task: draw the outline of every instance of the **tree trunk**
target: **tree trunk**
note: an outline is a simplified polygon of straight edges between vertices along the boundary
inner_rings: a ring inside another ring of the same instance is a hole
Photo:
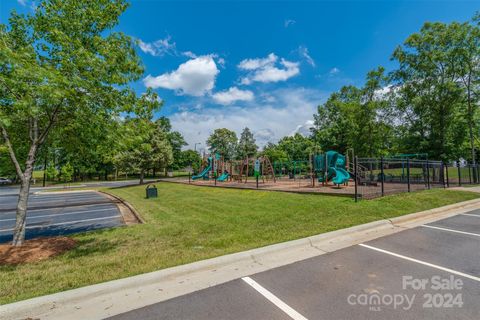
[[[21,246],[25,240],[26,220],[28,201],[32,175],[35,162],[35,158],[37,147],[34,143],[30,149],[25,166],[25,170],[22,177],[16,211],[16,221],[14,231],[12,244],[15,246]]]
[[[25,237],[27,208],[29,195],[30,184],[30,180],[26,181],[27,180],[22,180],[19,195],[16,211],[16,220],[13,238],[12,244],[15,246],[20,246],[23,244]]]
[[[140,172],[140,180],[139,184],[143,184],[144,180],[144,171],[143,168]]]

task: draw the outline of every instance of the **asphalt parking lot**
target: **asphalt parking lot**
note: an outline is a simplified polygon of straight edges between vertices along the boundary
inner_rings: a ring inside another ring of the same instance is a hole
[[[480,309],[480,209],[354,246],[233,281],[112,317],[116,320],[127,319],[287,319],[303,320],[308,319],[451,319],[479,319]]]
[[[80,192],[37,194],[31,194],[29,200],[28,206],[26,239],[30,239],[42,236],[50,236],[63,235],[123,225],[123,219],[117,206],[112,200],[97,192],[92,191],[90,192]],[[18,194],[15,192],[5,192],[0,195],[0,243],[11,241],[15,222],[15,210]]]

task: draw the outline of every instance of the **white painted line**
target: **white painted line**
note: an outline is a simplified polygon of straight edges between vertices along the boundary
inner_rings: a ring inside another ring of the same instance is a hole
[[[111,205],[115,203],[111,202],[101,202],[103,203],[98,203],[88,204],[76,206],[64,206],[59,208],[74,208],[81,207],[100,206]],[[52,209],[56,209],[57,208],[52,208],[46,207],[48,208],[29,209],[28,208],[28,212],[37,211],[48,211]],[[17,213],[16,212],[15,208],[14,210],[8,211],[0,212],[0,215],[5,214]]]
[[[249,277],[243,277],[242,280],[243,280],[252,287],[258,292],[288,315],[295,320],[309,320],[293,309],[282,301],[272,293],[260,285]]]
[[[475,214],[461,213],[460,215],[468,216],[480,218],[480,215]]]
[[[117,215],[117,216],[104,217],[100,218],[84,219],[84,220],[71,221],[59,223],[44,225],[31,226],[27,226],[26,229],[31,229],[48,227],[55,226],[63,225],[72,224],[78,223],[91,221],[104,220],[116,218],[121,217],[121,215]],[[0,232],[11,231],[15,230],[12,228],[10,229],[0,229]]]
[[[448,272],[457,275],[473,280],[480,282],[480,277],[478,277],[464,273],[451,269],[419,260],[406,256],[378,248],[364,244],[360,244],[358,245],[372,250],[374,250],[380,252],[400,258],[406,260],[410,261],[427,266],[440,270]]]
[[[35,219],[39,218],[54,217],[58,217],[75,214],[86,213],[91,213],[103,211],[109,211],[117,209],[115,208],[117,207],[112,207],[110,208],[94,210],[80,211],[72,212],[60,213],[44,215],[32,216],[28,216],[27,214],[27,220]],[[0,219],[0,222],[5,221],[15,221],[16,219],[17,218],[13,218],[11,219]]]
[[[423,227],[440,230],[445,231],[462,234],[475,236],[480,237],[480,234],[473,233],[461,231],[453,229],[439,227],[428,225],[421,225],[421,227]]]

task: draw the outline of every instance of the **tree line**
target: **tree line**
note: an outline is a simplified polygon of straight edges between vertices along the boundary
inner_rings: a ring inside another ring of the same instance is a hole
[[[426,153],[430,159],[450,161],[462,158],[472,163],[478,163],[480,141],[479,137],[480,125],[479,119],[480,95],[480,12],[469,21],[446,23],[425,23],[419,31],[411,35],[393,51],[391,58],[398,67],[387,73],[384,67],[380,66],[367,73],[364,85],[360,87],[352,85],[345,86],[330,95],[326,102],[318,106],[317,113],[313,115],[314,123],[309,136],[305,137],[299,134],[282,138],[278,143],[269,143],[264,147],[262,154],[268,155],[272,161],[299,160],[308,160],[311,153],[333,150],[343,153],[352,148],[359,157],[370,157],[391,156],[403,153]],[[228,145],[227,140],[234,141],[234,134],[224,130],[214,134],[213,145]],[[217,141],[220,136],[227,137],[224,142]],[[221,147],[227,153],[227,148]]]

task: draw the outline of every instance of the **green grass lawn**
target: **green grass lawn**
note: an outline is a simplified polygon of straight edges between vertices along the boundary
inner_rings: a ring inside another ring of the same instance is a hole
[[[208,258],[317,234],[385,218],[389,218],[479,197],[477,193],[438,189],[416,193],[395,195],[356,203],[350,198],[319,195],[307,195],[251,190],[237,190],[221,188],[206,188],[170,183],[157,183],[159,198],[144,200],[145,186],[139,186],[117,189],[104,189],[127,200],[140,211],[147,224],[91,232],[74,236],[79,245],[76,249],[52,259],[32,264],[0,267],[0,304],[6,303],[151,271]]]

